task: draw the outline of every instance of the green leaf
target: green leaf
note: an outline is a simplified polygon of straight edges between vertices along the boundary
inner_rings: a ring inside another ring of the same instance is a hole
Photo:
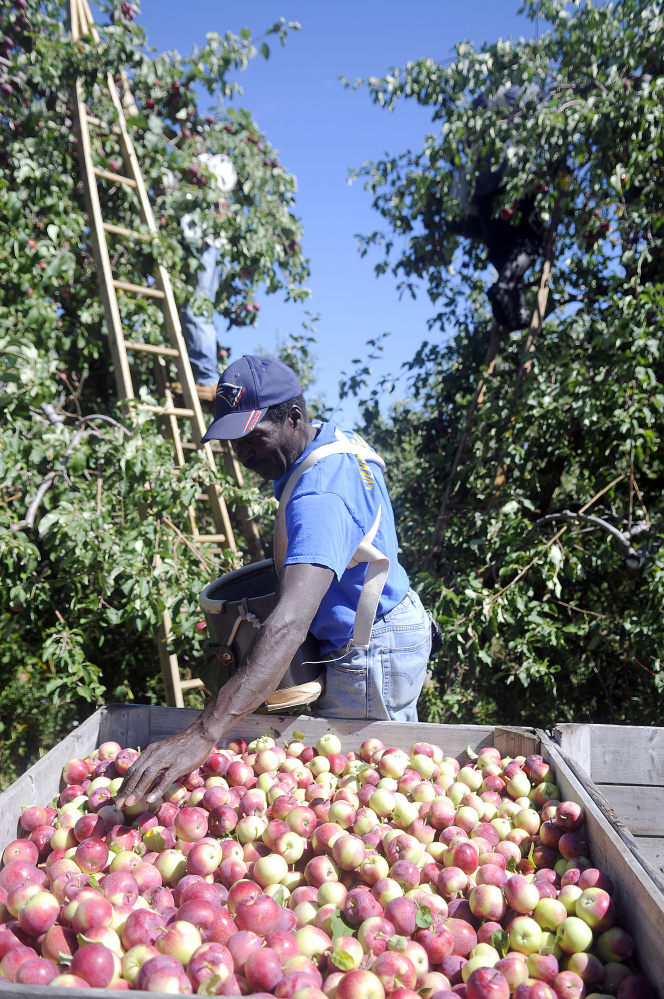
[[[349,971],[355,966],[355,959],[347,952],[342,950],[340,951],[332,952],[329,956],[329,961],[332,963],[342,971]]]
[[[504,958],[510,948],[510,937],[508,932],[502,929],[494,931],[491,937],[492,946],[498,951],[502,958]]]
[[[344,922],[340,912],[336,912],[331,916],[330,923],[332,931],[332,939],[334,940],[341,936],[354,934],[354,929]]]
[[[279,885],[276,891],[272,896],[279,906],[283,906],[285,902],[285,891],[283,886]]]
[[[263,57],[267,60],[270,55],[270,49],[267,43],[263,42],[260,47],[260,52]]]
[[[507,860],[506,866],[506,870],[511,873],[515,873],[517,865],[516,857],[510,856]]]
[[[298,741],[303,741],[305,738],[305,733],[298,731],[294,731],[293,734],[293,738]]]
[[[419,905],[416,914],[416,925],[421,929],[427,928],[433,924],[433,919],[431,911],[426,905]]]

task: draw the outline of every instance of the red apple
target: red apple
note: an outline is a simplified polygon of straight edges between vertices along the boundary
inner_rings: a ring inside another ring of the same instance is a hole
[[[32,937],[36,937],[46,933],[55,923],[60,913],[60,905],[57,899],[51,892],[39,891],[26,901],[18,913],[19,927]]]
[[[385,990],[381,981],[375,974],[365,969],[359,969],[345,974],[339,982],[336,989],[336,999],[385,999]]]
[[[6,952],[0,963],[0,974],[10,982],[14,982],[16,974],[23,963],[28,960],[39,956],[33,948],[25,945],[19,945]]]
[[[39,852],[35,843],[28,839],[21,838],[13,841],[6,847],[2,855],[2,861],[3,865],[8,865],[14,861],[23,861],[32,864],[36,864],[39,858]]]
[[[122,946],[127,950],[139,944],[153,944],[164,928],[164,919],[160,913],[149,909],[136,909],[129,914],[121,933]]]
[[[233,973],[234,968],[232,956],[226,947],[220,944],[212,942],[204,942],[192,956],[187,966],[187,975],[195,992],[200,992],[202,983],[214,975],[215,989],[228,980]]]
[[[471,973],[466,982],[466,993],[467,999],[509,999],[510,993],[510,986],[504,975],[494,967],[479,967]]]
[[[260,895],[255,898],[247,898],[238,904],[235,914],[235,923],[239,930],[248,930],[262,937],[276,929],[279,916],[279,906],[271,897],[264,895]]]
[[[525,982],[529,976],[527,962],[520,956],[508,956],[497,962],[493,967],[504,976],[512,993],[514,992],[519,985]]]
[[[414,989],[417,981],[417,972],[411,960],[404,954],[391,951],[385,951],[376,958],[371,967],[372,972],[378,977],[387,993],[392,993],[398,988]]]
[[[254,991],[272,992],[274,988],[283,977],[280,956],[276,951],[268,947],[255,949],[248,957],[244,967],[248,985]]]
[[[238,931],[232,935],[228,940],[226,946],[232,957],[235,972],[241,972],[245,964],[247,959],[252,951],[260,949],[262,945],[262,941],[261,937],[250,931]]]
[[[202,899],[192,899],[183,903],[177,911],[176,920],[191,923],[198,931],[203,943],[212,940],[216,933],[217,923],[218,907],[209,902]]]
[[[79,785],[87,777],[89,772],[87,763],[81,759],[71,759],[64,766],[62,770],[62,778],[65,783],[69,785],[75,784]]]
[[[90,930],[97,927],[110,926],[113,916],[113,906],[110,901],[97,893],[94,893],[81,899],[76,906],[72,920],[72,929],[77,933],[85,934]]]
[[[557,805],[556,812],[556,824],[565,832],[573,832],[578,830],[583,826],[584,820],[582,809],[576,802],[568,801],[562,801]]]
[[[365,920],[376,917],[381,917],[383,913],[383,908],[371,892],[362,887],[350,890],[344,899],[343,908],[344,917],[349,924],[358,928]]]
[[[190,923],[183,920],[176,919],[155,939],[154,944],[161,953],[177,958],[185,968],[193,954],[202,944],[201,936],[197,928]]]
[[[50,960],[40,957],[30,958],[21,964],[16,973],[15,980],[16,983],[28,985],[48,985],[52,980],[58,976],[59,972],[57,964]]]
[[[81,946],[74,954],[70,966],[70,973],[84,979],[91,988],[106,988],[116,975],[116,959],[111,951],[102,944],[92,943]]]

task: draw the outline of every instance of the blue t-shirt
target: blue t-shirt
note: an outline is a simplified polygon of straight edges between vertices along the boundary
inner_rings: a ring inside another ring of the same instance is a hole
[[[384,613],[396,606],[405,596],[409,587],[408,576],[398,560],[398,545],[393,513],[382,472],[375,462],[366,462],[352,454],[335,454],[322,458],[302,474],[286,507],[287,551],[284,564],[304,563],[324,566],[334,571],[334,578],[313,620],[310,630],[320,642],[323,654],[344,647],[352,636],[356,610],[369,563],[360,563],[351,569],[347,567],[359,544],[372,527],[380,507],[382,515],[372,544],[391,561],[388,576],[376,614]],[[279,499],[295,467],[316,448],[337,440],[333,423],[322,424],[314,442],[306,449],[292,468],[274,483],[274,496]],[[369,447],[357,434],[347,432],[346,437],[354,444]]]

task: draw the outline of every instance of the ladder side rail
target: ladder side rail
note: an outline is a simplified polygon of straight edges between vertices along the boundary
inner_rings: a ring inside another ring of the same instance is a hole
[[[169,386],[166,363],[162,356],[155,358],[154,368],[155,378],[160,396],[164,398],[168,409],[174,409],[173,395]],[[184,468],[186,461],[176,415],[168,415],[165,419],[169,436],[173,443],[175,454],[175,462],[177,467]],[[192,535],[196,538],[198,534],[194,507],[190,505],[188,509],[189,522]]]
[[[109,342],[119,400],[133,398],[134,393],[127,353],[124,344],[124,335],[121,316],[113,282],[112,268],[104,230],[96,178],[93,171],[91,143],[80,81],[76,81],[72,98],[74,120],[79,138],[81,160],[80,164],[86,207],[90,224],[90,236],[98,266],[97,278],[109,337]]]
[[[238,512],[246,541],[253,561],[259,561],[265,558],[264,550],[256,522],[249,514],[248,508],[244,504],[239,507]],[[239,488],[244,488],[244,478],[240,464],[231,445],[230,441],[220,441],[221,446],[227,471],[235,480]]]

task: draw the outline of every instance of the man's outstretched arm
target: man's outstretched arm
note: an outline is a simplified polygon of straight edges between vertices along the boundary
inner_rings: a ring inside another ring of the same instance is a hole
[[[213,746],[229,731],[255,710],[277,687],[297,650],[305,639],[312,620],[333,579],[333,571],[327,568],[308,564],[285,565],[279,581],[276,606],[260,630],[243,663],[227,684],[223,686],[192,725],[179,734],[148,746],[128,771],[116,800],[120,808],[126,803],[130,805],[147,795],[150,802],[156,800],[176,778],[194,769],[204,762]]]

